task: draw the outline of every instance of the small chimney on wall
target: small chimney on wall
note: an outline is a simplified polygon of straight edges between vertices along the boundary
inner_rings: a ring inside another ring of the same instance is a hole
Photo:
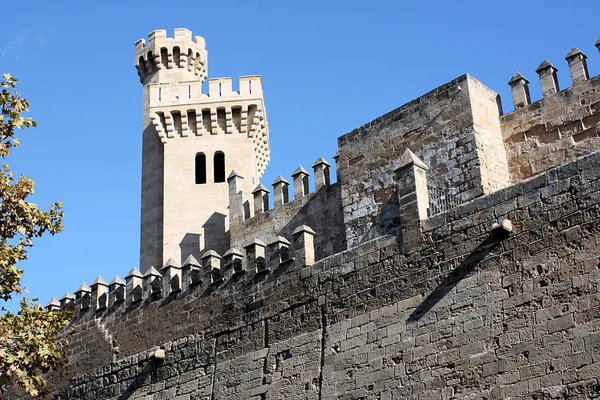
[[[308,178],[310,174],[300,165],[292,174],[294,189],[294,200],[298,200],[297,199],[307,195],[309,193]]]
[[[538,67],[536,70],[539,76],[542,93],[544,97],[550,96],[556,93],[560,90],[558,82],[557,74],[556,74],[558,70],[550,63],[545,59]]]
[[[264,185],[260,184],[253,190],[252,194],[254,199],[254,211],[255,215],[264,212],[268,210],[268,199],[269,191]]]
[[[319,190],[321,187],[330,185],[330,169],[331,165],[322,157],[319,157],[315,162],[312,167],[313,167],[314,173],[315,191]]]
[[[580,50],[575,47],[574,46],[565,58],[567,60],[573,84],[577,82],[586,80],[589,78],[586,60],[587,58]]]
[[[512,77],[508,83],[510,85],[513,99],[514,108],[517,109],[525,107],[531,103],[529,89],[528,87],[529,81],[518,72],[516,72]]]
[[[285,204],[289,202],[289,182],[282,177],[283,176],[278,176],[272,185],[274,193],[274,206]]]

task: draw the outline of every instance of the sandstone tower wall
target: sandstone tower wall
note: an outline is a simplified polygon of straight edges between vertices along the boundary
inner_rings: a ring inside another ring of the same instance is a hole
[[[140,258],[140,267],[143,272],[153,266],[158,267],[171,258],[181,262],[190,255],[199,258],[203,251],[214,250],[222,252],[229,247],[228,198],[227,175],[233,169],[246,176],[243,191],[250,193],[264,171],[269,159],[268,128],[260,76],[246,76],[239,79],[239,91],[233,91],[231,78],[210,79],[208,93],[201,93],[201,86],[207,75],[207,55],[204,39],[197,36],[193,41],[191,32],[185,29],[177,29],[173,38],[167,38],[166,31],[155,31],[150,34],[148,45],[142,39],[136,43],[136,66],[144,89],[143,134],[142,218]]]

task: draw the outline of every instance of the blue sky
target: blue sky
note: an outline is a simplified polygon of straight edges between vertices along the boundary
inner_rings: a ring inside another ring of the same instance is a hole
[[[16,172],[28,175],[37,183],[34,199],[41,207],[57,200],[64,201],[64,232],[38,241],[21,267],[26,270],[23,281],[32,297],[39,297],[42,303],[76,289],[83,282],[90,284],[99,273],[109,282],[117,273],[122,277],[138,262],[139,238],[142,90],[134,66],[134,42],[156,29],[166,29],[170,37],[175,27],[185,27],[206,39],[209,52],[209,77],[261,74],[270,124],[271,162],[262,181],[268,188],[278,174],[287,177],[301,163],[307,170],[320,155],[332,162],[337,146],[337,137],[466,72],[501,94],[505,112],[512,110],[508,79],[518,70],[531,81],[532,100],[541,97],[535,69],[545,57],[558,68],[561,88],[571,86],[565,56],[573,45],[586,53],[591,77],[600,72],[600,57],[593,44],[600,35],[600,5],[590,1],[576,6],[570,1],[456,1],[286,1],[177,1],[172,8],[167,1],[32,1],[15,3],[6,9],[0,29],[0,73],[10,73],[19,79],[19,90],[31,103],[31,115],[39,122],[39,128],[21,133],[22,146],[7,160]]]

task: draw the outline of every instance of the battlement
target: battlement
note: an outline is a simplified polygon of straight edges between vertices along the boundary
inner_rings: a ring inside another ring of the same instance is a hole
[[[557,74],[558,69],[545,58],[535,70],[538,75],[543,98],[537,101],[541,101],[556,94],[561,91]],[[582,51],[574,46],[565,57],[569,70],[572,83],[572,87],[563,90],[568,90],[588,80],[589,76],[587,64],[587,57]],[[529,89],[529,81],[521,73],[516,72],[508,82],[510,86],[513,100],[514,110],[526,107],[532,104]],[[596,46],[600,49],[597,41]]]
[[[274,208],[278,208],[290,202],[299,202],[302,198],[310,196],[325,186],[330,186],[330,165],[323,157],[319,157],[312,165],[314,173],[314,192],[310,192],[310,185],[309,178],[311,174],[301,165],[291,174],[293,185],[293,199],[289,194],[289,187],[290,183],[282,176],[278,176],[272,184],[274,195]],[[264,213],[270,211],[269,190],[260,182],[252,192],[252,199],[243,199],[242,201],[252,203],[253,206],[246,209],[242,208],[235,210],[230,205],[231,221],[239,221],[242,214],[244,220],[252,219],[258,214]],[[230,204],[237,204],[238,198],[234,192],[230,191]],[[232,185],[232,179],[228,180]]]
[[[90,286],[84,283],[73,294],[67,293],[58,300],[54,297],[44,306],[49,310],[74,310],[80,318],[88,312],[114,311],[119,310],[123,311],[174,296],[185,296],[195,293],[211,293],[217,290],[229,290],[229,288],[246,286],[267,280],[271,276],[275,276],[291,268],[299,271],[315,262],[314,245],[314,231],[305,224],[296,228],[290,236],[291,242],[284,237],[278,236],[266,242],[258,239],[245,243],[242,250],[238,248],[231,248],[221,255],[212,250],[205,251],[199,261],[191,255],[180,265],[171,258],[158,270],[152,267],[143,274],[135,268],[131,269],[123,281],[117,274],[109,284],[99,275]]]
[[[168,38],[165,30],[155,30],[148,35],[148,43],[143,39],[139,39],[135,44],[136,51],[135,58],[135,64],[141,83],[145,84],[157,72],[163,70],[172,70],[187,71],[187,76],[194,76],[201,81],[205,81],[207,74],[207,59],[208,55],[204,38],[197,36],[192,40],[192,32],[184,28],[175,29],[174,38]]]
[[[558,69],[547,60],[543,60],[536,70],[539,80],[543,97],[532,103],[529,88],[530,82],[520,73],[515,73],[509,82],[513,98],[514,110],[501,116],[500,121],[503,139],[507,152],[511,182],[517,182],[561,164],[580,155],[589,153],[600,147],[600,98],[597,93],[600,82],[600,76],[590,78],[587,65],[587,56],[574,46],[565,57],[573,85],[561,90],[557,73]]]
[[[241,76],[238,81],[239,85],[239,91],[233,91],[232,78],[228,77],[209,79],[209,86],[208,93],[202,93],[201,89],[202,81],[196,80],[185,80],[179,81],[175,84],[169,81],[165,82],[153,82],[148,84],[149,94],[150,95],[149,102],[150,107],[165,108],[187,105],[192,105],[198,103],[207,104],[218,103],[218,106],[225,106],[227,102],[248,103],[264,102],[264,95],[262,89],[262,81],[260,75]]]
[[[209,79],[209,93],[203,96],[203,98],[216,100],[217,99],[234,97],[232,98],[251,98],[262,97],[263,92],[262,89],[262,81],[260,75],[252,75],[248,76],[241,76],[239,79],[239,91],[232,91],[232,80],[230,77],[218,78],[213,78]]]
[[[243,246],[248,235],[261,238],[268,241],[280,236],[290,236],[298,226],[307,225],[315,230],[315,256],[317,260],[347,248],[344,231],[341,198],[341,186],[330,182],[330,164],[320,156],[312,165],[313,175],[300,165],[292,174],[289,181],[282,176],[278,176],[268,190],[267,185],[260,183],[250,190],[243,190],[247,179],[234,171],[228,177],[229,193],[229,237],[231,246]],[[311,192],[311,179],[314,183],[314,190]],[[273,194],[272,208],[270,198]],[[292,187],[290,195],[290,180]]]

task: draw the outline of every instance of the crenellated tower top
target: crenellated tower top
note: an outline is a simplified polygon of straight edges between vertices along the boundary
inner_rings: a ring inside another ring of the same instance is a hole
[[[150,82],[155,73],[160,71],[164,77],[160,77],[161,82],[167,80],[170,75],[177,80],[199,80],[203,82],[207,77],[207,53],[205,39],[199,35],[192,38],[192,32],[184,28],[177,28],[174,32],[174,38],[168,38],[165,30],[155,30],[148,35],[148,44],[142,38],[135,43],[136,49],[136,68],[142,84]]]
[[[190,30],[183,28],[176,28],[173,38],[168,38],[165,30],[155,30],[148,35],[148,43],[143,39],[136,41],[136,69],[141,82],[147,92],[145,96],[145,124],[151,120],[161,141],[165,143],[171,138],[208,134],[212,135],[237,133],[246,135],[253,143],[256,168],[259,178],[263,174],[270,157],[268,131],[261,76],[257,75],[240,76],[239,81],[239,91],[234,91],[231,77],[209,78],[208,93],[201,93],[201,86],[207,78],[207,52],[205,39],[200,36],[193,37]]]

